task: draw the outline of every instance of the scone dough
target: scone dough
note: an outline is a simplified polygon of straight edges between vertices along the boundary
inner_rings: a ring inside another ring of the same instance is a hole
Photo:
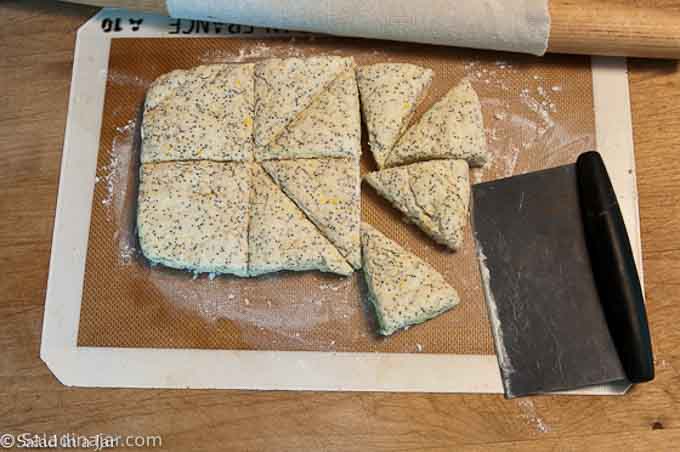
[[[218,64],[199,66],[188,71],[178,70],[159,77],[147,91],[142,127],[142,146],[141,159],[143,163],[167,161],[198,160],[229,161],[248,161],[252,159],[252,139],[254,104],[254,64]]]
[[[386,161],[385,167],[392,167],[420,161],[439,159],[464,159],[472,166],[482,166],[488,159],[488,153],[480,101],[476,93],[468,80],[464,80],[453,88],[429,110],[421,117],[417,124],[408,129],[389,154]]]
[[[137,222],[139,241],[144,255],[152,262],[179,269],[189,270],[199,273],[233,274],[247,277],[248,233],[250,186],[250,171],[247,163],[199,162],[174,162],[148,163],[141,166],[138,203]]]
[[[364,223],[361,230],[361,238],[364,267],[364,274],[369,293],[369,299],[374,306],[378,321],[380,334],[389,335],[408,326],[424,322],[450,309],[459,303],[459,298],[455,289],[448,284],[436,270],[419,258],[402,248],[369,225]]]
[[[424,97],[433,77],[433,70],[415,65],[404,63],[381,63],[366,66],[362,66],[357,69],[357,81],[360,91],[362,111],[367,125],[370,149],[379,168],[383,167],[389,153],[408,125],[418,105]]]
[[[253,165],[252,202],[250,211],[249,252],[249,276],[255,276],[282,270],[302,271],[309,270],[318,270],[346,275],[352,274],[353,270],[335,248],[316,228],[295,205],[275,184],[270,177],[257,165]]]
[[[306,110],[302,111],[294,121],[290,123],[271,145],[255,148],[255,156],[257,160],[333,157],[359,157],[361,153],[361,129],[359,99],[354,69],[350,69],[341,74],[330,86],[319,95]]]
[[[333,56],[324,56],[320,57],[276,59],[270,59],[256,64],[255,71],[255,109],[254,140],[256,146],[261,147],[272,143],[299,114],[310,106],[315,99],[341,74],[352,68],[354,64],[352,58]]]
[[[364,178],[376,191],[404,214],[409,221],[417,225],[436,241],[445,245],[453,250],[457,250],[462,246],[464,229],[467,222],[470,193],[469,173],[468,164],[463,160],[435,160],[387,169],[367,174]]]
[[[361,268],[360,229],[361,206],[360,201],[360,180],[358,162],[353,159],[304,159],[306,160],[266,161],[261,164],[282,189],[333,244],[355,269]]]

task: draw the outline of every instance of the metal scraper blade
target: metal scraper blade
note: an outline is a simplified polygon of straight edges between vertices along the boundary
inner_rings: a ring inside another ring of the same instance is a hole
[[[572,389],[623,380],[626,376],[610,333],[599,298],[586,244],[579,200],[576,165],[569,165],[473,186],[473,223],[491,323],[506,396],[510,397]]]

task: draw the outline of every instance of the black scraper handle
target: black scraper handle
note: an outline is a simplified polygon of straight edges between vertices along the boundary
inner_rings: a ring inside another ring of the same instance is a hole
[[[642,290],[628,236],[619,206],[605,166],[599,153],[592,151],[580,155],[576,163],[580,201],[587,244],[598,292],[609,328],[624,370],[629,380],[634,383],[646,382],[654,379],[654,370],[652,349]]]

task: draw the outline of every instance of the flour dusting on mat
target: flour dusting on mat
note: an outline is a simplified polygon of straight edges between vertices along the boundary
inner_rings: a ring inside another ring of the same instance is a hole
[[[283,47],[277,47],[271,46],[261,41],[252,47],[239,49],[238,55],[232,52],[219,49],[211,49],[205,52],[200,56],[199,61],[203,64],[234,63],[252,62],[253,61],[277,57],[303,57],[304,53],[300,48],[293,45],[296,38],[294,37],[290,39],[291,45]]]
[[[202,64],[235,63],[245,62],[257,59],[272,58],[272,48],[262,42],[261,42],[253,47],[240,49],[237,56],[233,52],[220,49],[211,49],[204,52],[199,59]]]
[[[477,87],[483,86],[485,94],[481,99],[487,120],[485,124],[488,144],[492,159],[483,169],[481,173],[472,174],[473,181],[489,180],[488,174],[499,174],[506,176],[523,173],[536,169],[529,166],[528,162],[538,159],[545,161],[545,168],[566,163],[584,150],[593,148],[595,144],[593,137],[575,136],[554,118],[560,103],[565,101],[565,88],[562,84],[548,83],[543,76],[529,73],[529,77],[519,67],[504,60],[497,60],[493,66],[477,61],[468,62],[464,66],[466,77]],[[513,87],[508,82],[509,78],[519,78],[524,80],[523,86]]]
[[[129,163],[135,124],[135,120],[130,120],[126,125],[116,128],[116,133],[113,140],[112,150],[110,154],[109,162],[106,166],[102,168],[96,179],[97,182],[102,181],[106,184],[106,197],[102,200],[102,204],[108,207],[110,212],[116,211],[120,212],[125,194],[125,184],[123,183],[127,178],[127,169],[126,167]]]
[[[131,172],[136,171],[136,162],[134,158],[134,137],[136,129],[136,120],[129,120],[124,126],[117,127],[110,154],[109,163],[101,169],[101,174],[97,180],[106,184],[106,195],[102,202],[106,209],[107,219],[120,225],[114,234],[113,240],[117,244],[119,261],[124,264],[129,264],[138,255],[134,216],[135,209],[130,207],[135,205],[136,189]]]
[[[328,342],[327,338],[312,339],[309,334],[340,318],[350,319],[355,313],[355,308],[350,299],[351,283],[344,280],[338,283],[323,283],[319,285],[332,291],[325,296],[295,299],[277,300],[271,299],[255,301],[256,294],[251,295],[252,287],[237,278],[226,276],[219,276],[213,280],[207,275],[197,275],[159,267],[148,267],[146,276],[163,295],[179,309],[196,315],[206,322],[213,323],[227,321],[238,326],[241,333],[240,340],[252,347],[267,343],[286,342],[293,341],[302,346],[318,349],[333,350],[336,344],[335,339]],[[271,275],[254,280],[267,284],[281,275]],[[356,330],[353,334],[366,334]]]
[[[134,76],[120,72],[113,71],[106,74],[109,82],[116,84],[128,86],[137,86],[142,87],[146,89],[150,84],[152,82],[143,78],[139,76]]]

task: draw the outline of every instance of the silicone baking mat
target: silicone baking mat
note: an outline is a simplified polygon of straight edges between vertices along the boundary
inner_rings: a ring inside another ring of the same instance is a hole
[[[376,337],[373,312],[367,303],[361,272],[348,279],[314,272],[300,274],[287,272],[251,279],[221,276],[212,279],[148,264],[138,251],[134,226],[138,166],[140,109],[147,87],[160,74],[201,64],[256,61],[270,57],[340,54],[353,56],[359,65],[381,62],[409,62],[434,69],[434,81],[413,121],[465,76],[470,79],[482,102],[488,144],[494,159],[484,168],[471,172],[473,183],[573,162],[579,153],[595,147],[595,129],[590,58],[549,56],[543,58],[379,41],[318,37],[286,37],[261,39],[131,38],[111,40],[104,107],[78,333],[78,346],[258,350],[377,352],[414,352],[487,355],[494,352],[469,225],[463,250],[453,254],[432,242],[364,184],[362,188],[362,218],[434,266],[460,292],[460,306],[431,321],[386,338]],[[375,169],[363,131],[362,173]]]

